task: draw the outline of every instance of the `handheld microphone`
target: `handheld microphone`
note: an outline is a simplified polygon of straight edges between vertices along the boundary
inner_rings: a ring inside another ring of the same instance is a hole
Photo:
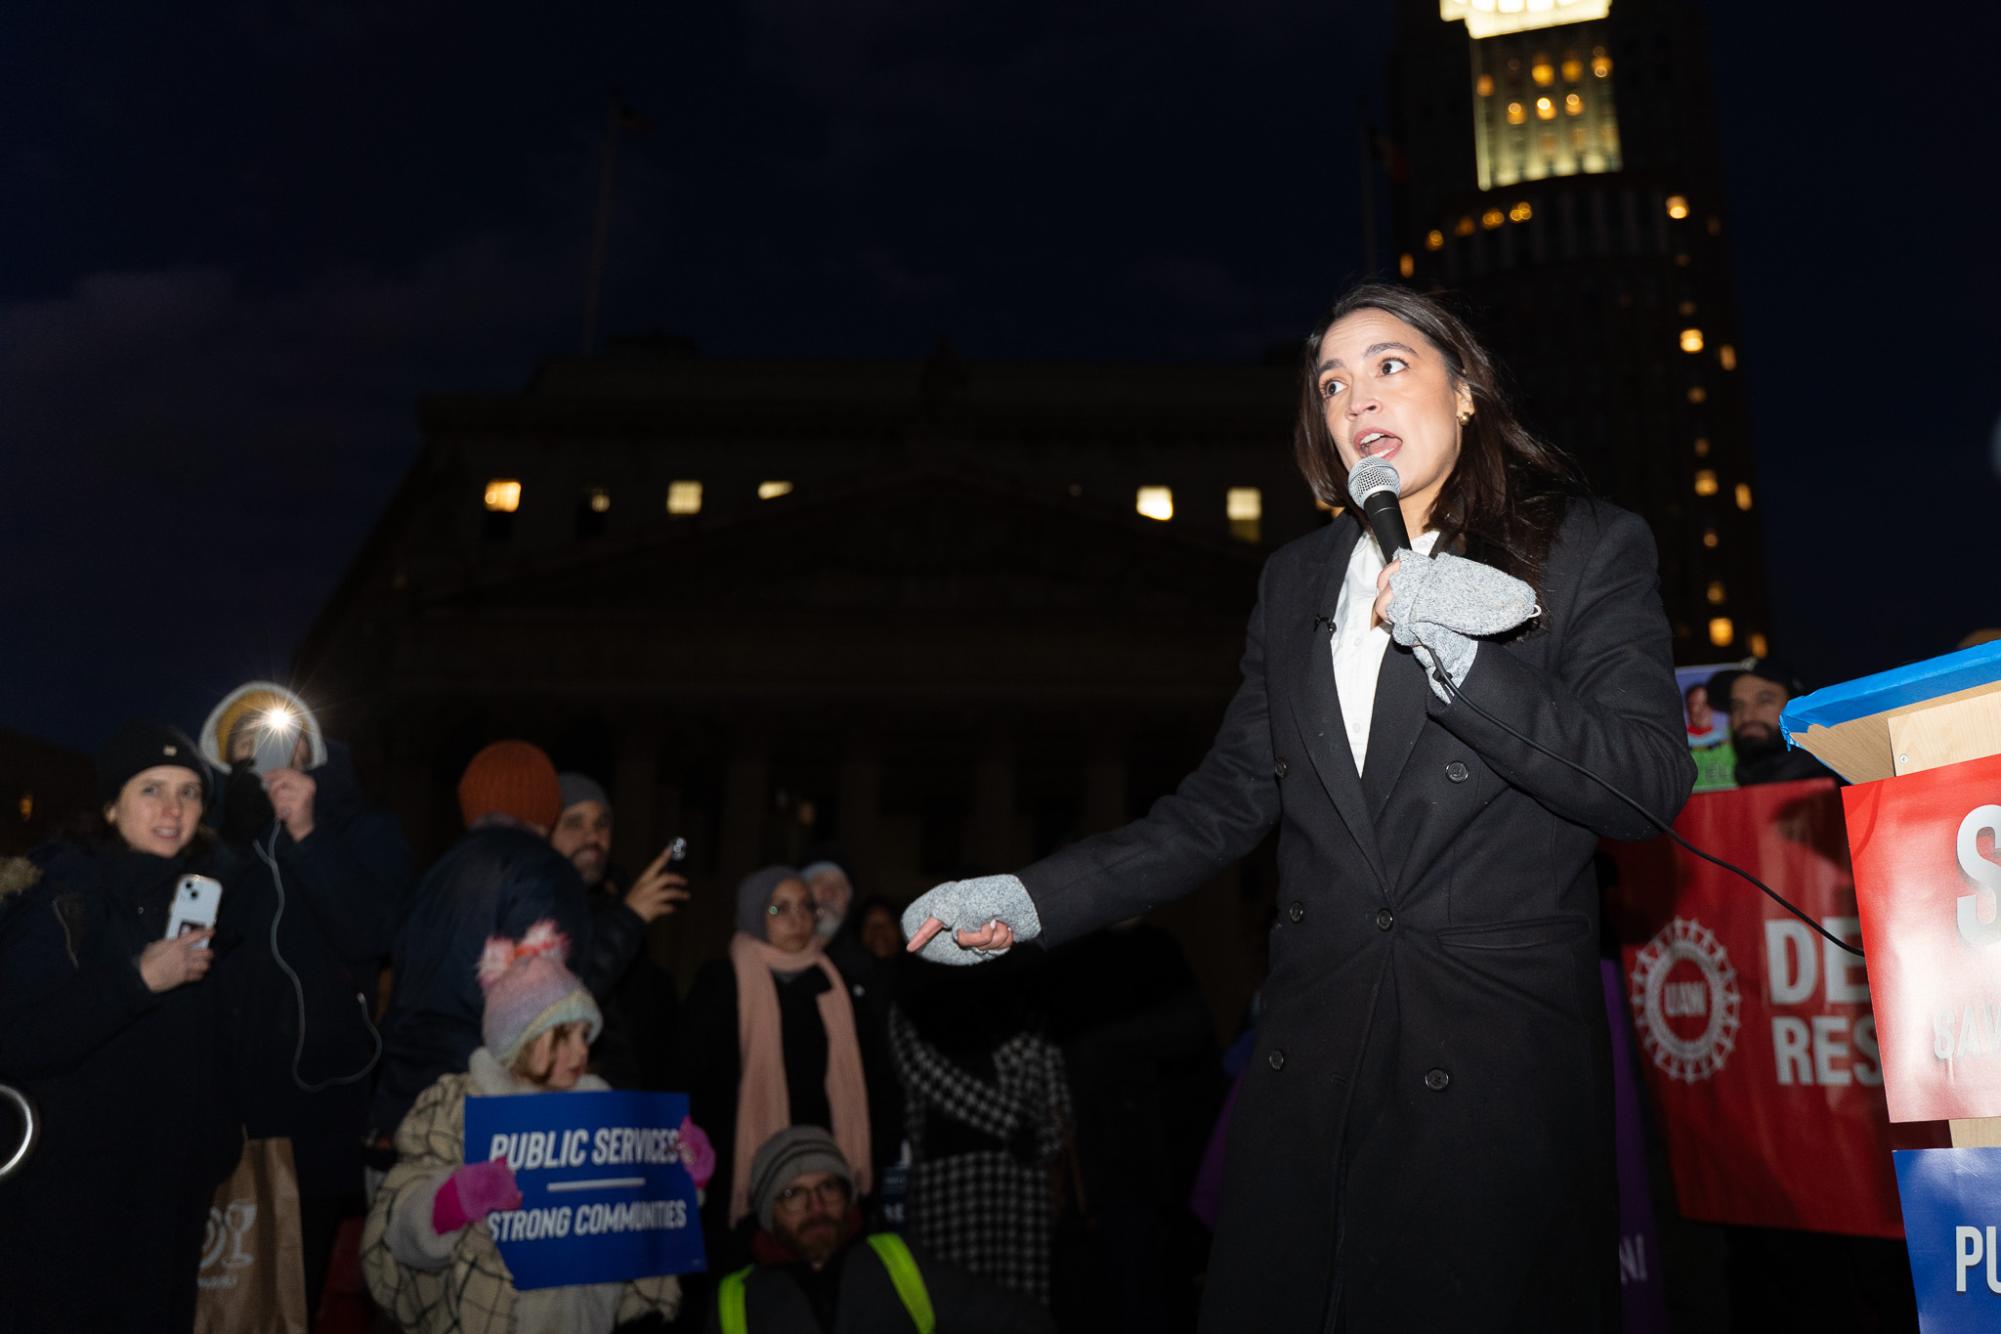
[[[1386,460],[1365,457],[1358,462],[1348,475],[1347,488],[1351,500],[1361,508],[1381,550],[1386,564],[1396,559],[1396,552],[1412,548],[1399,504],[1400,477],[1394,466]]]

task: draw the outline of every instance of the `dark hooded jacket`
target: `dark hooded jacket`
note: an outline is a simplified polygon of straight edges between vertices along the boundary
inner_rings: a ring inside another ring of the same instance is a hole
[[[0,1311],[9,1330],[147,1331],[192,1328],[196,1278],[213,1192],[241,1154],[242,1123],[229,1070],[237,1039],[225,999],[242,966],[243,943],[219,931],[216,964],[204,979],[157,994],[148,989],[136,965],[141,951],[163,935],[174,889],[182,873],[208,874],[229,886],[242,884],[250,871],[204,837],[174,860],[133,852],[121,845],[49,844],[8,869],[15,891],[0,898],[0,1081],[24,1091],[39,1111],[43,1138],[18,1174],[0,1185]]]
[[[250,1135],[291,1138],[302,1191],[310,1196],[343,1194],[361,1189],[361,1141],[367,1127],[370,1072],[378,1041],[370,1021],[381,968],[389,955],[410,879],[408,847],[393,816],[365,804],[347,748],[329,742],[327,761],[309,773],[316,782],[313,831],[301,842],[277,825],[256,776],[245,767],[230,775],[224,828],[244,840],[239,851],[255,867],[255,894],[224,895],[224,919],[248,945],[237,1001],[256,1022],[244,1024],[243,1096]]]
[[[571,940],[570,959],[587,961],[583,980],[597,992],[603,969],[616,955],[593,955],[593,918],[583,885],[573,865],[542,838],[521,827],[496,823],[477,827],[461,838],[421,880],[393,949],[394,981],[390,1004],[382,1025],[384,1049],[370,1120],[374,1136],[390,1137],[416,1097],[444,1074],[465,1070],[472,1052],[480,1045],[484,1000],[475,974],[486,940],[497,934],[519,939],[540,919],[551,918]]]

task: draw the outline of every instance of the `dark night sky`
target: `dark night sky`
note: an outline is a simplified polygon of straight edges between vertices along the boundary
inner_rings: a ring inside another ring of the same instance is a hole
[[[520,386],[541,357],[576,348],[606,89],[616,82],[653,128],[623,141],[604,321],[608,332],[671,329],[718,355],[917,357],[945,333],[969,357],[1245,359],[1298,336],[1362,262],[1352,108],[1381,90],[1390,6],[1243,0],[1235,4],[976,5],[957,0],[535,6],[400,3],[75,6],[15,0],[0,19],[0,524],[8,555],[0,602],[0,723],[87,749],[127,715],[160,715],[190,727],[234,680],[279,672],[418,448],[413,402],[420,393]],[[1943,651],[1972,625],[2001,623],[1994,556],[2001,391],[1990,324],[2001,281],[1987,197],[1996,119],[1988,92],[1998,25],[1897,35],[1817,8],[1717,5],[1712,35],[1778,644],[1824,681]],[[1883,478],[1911,501],[1902,525],[1880,522]]]

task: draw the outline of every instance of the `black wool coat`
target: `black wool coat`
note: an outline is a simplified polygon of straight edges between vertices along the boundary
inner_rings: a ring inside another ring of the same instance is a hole
[[[1617,1297],[1609,1051],[1597,962],[1599,907],[1591,857],[1599,836],[1648,837],[1652,827],[1616,796],[1480,717],[1466,702],[1617,785],[1663,821],[1677,813],[1693,784],[1650,533],[1638,518],[1598,501],[1573,501],[1549,555],[1536,625],[1514,640],[1483,643],[1454,703],[1435,699],[1414,656],[1391,644],[1375,695],[1366,772],[1358,776],[1342,720],[1326,628],[1360,527],[1342,521],[1276,551],[1265,566],[1236,694],[1202,765],[1137,823],[1072,846],[1021,871],[1051,945],[1148,909],[1208,881],[1278,827],[1281,882],[1256,1053],[1232,1116],[1222,1204],[1201,1317],[1204,1330],[1478,1331],[1573,1331],[1615,1327]]]

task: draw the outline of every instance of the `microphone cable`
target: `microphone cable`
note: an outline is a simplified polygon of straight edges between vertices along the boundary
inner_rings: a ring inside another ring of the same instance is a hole
[[[306,1006],[302,981],[283,956],[278,941],[279,927],[286,909],[286,893],[275,853],[276,845],[282,826],[274,821],[268,846],[253,839],[252,846],[273,875],[277,906],[269,930],[270,948],[273,959],[289,979],[295,992],[299,1029],[290,1071],[291,1080],[299,1091],[310,1094],[358,1082],[372,1071],[383,1054],[383,1041],[371,1018],[366,994],[356,991],[363,1023],[374,1043],[374,1052],[362,1066],[352,1073],[310,1083],[303,1079],[300,1069],[306,1037]]]
[[[1862,949],[1843,940],[1829,931],[1818,921],[1748,871],[1697,847],[1649,810],[1643,804],[1591,769],[1536,742],[1467,698],[1442,670],[1434,665],[1431,674],[1458,703],[1464,704],[1485,720],[1533,750],[1590,779],[1630,807],[1693,856],[1733,873],[1750,883],[1829,942],[1857,958],[1865,957]]]

